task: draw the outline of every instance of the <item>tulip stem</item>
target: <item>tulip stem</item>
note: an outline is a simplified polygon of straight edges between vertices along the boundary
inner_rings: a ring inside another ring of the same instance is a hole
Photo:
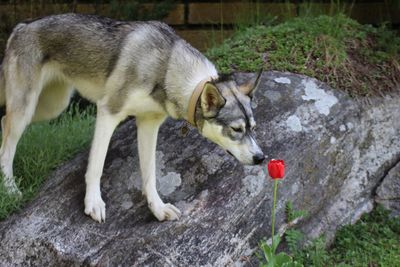
[[[274,179],[274,188],[273,201],[272,218],[272,245],[274,242],[274,236],[275,220],[275,216],[276,200],[278,183],[278,179]]]

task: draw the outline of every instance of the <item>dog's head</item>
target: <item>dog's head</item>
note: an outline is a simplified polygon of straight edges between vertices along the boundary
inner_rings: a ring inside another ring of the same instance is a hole
[[[251,107],[252,98],[259,83],[261,71],[257,75],[243,84],[239,85],[234,81],[230,79],[221,79],[207,83],[200,97],[201,113],[198,123],[199,129],[202,135],[220,146],[242,163],[250,165],[260,164],[264,160],[265,156],[255,140],[254,131],[256,124]]]

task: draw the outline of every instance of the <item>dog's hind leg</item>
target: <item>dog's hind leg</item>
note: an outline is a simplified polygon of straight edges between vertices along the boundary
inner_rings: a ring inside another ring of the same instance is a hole
[[[32,121],[35,122],[53,119],[60,115],[62,111],[66,109],[70,101],[73,92],[73,88],[69,84],[62,80],[53,80],[45,85],[40,95],[38,102]]]
[[[176,207],[169,203],[164,203],[158,194],[156,187],[156,168],[155,166],[156,160],[155,156],[158,131],[160,126],[165,119],[164,115],[147,115],[136,117],[136,121],[138,134],[138,146],[142,179],[142,190],[147,199],[148,205],[155,216],[159,221],[170,220],[178,220],[181,214]]]
[[[87,171],[85,176],[86,186],[86,193],[84,201],[85,207],[84,212],[97,222],[105,222],[105,204],[101,197],[100,184],[100,180],[103,170],[104,163],[107,151],[112,134],[119,122],[124,118],[120,116],[110,114],[106,106],[97,102],[97,114],[94,138],[92,143]]]
[[[20,138],[26,127],[30,122],[34,113],[39,95],[42,87],[40,74],[38,72],[30,71],[31,76],[27,73],[23,73],[19,70],[23,69],[19,65],[18,67],[15,59],[14,63],[11,63],[6,76],[6,115],[1,119],[2,131],[2,144],[0,150],[0,163],[1,169],[4,175],[4,185],[10,193],[14,193],[21,194],[17,187],[13,175],[13,162],[17,145]]]

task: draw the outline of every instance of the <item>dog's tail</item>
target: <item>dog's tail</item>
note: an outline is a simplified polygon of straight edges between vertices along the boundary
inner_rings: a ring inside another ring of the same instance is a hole
[[[4,106],[6,101],[5,94],[5,79],[4,72],[1,64],[0,67],[0,107]]]

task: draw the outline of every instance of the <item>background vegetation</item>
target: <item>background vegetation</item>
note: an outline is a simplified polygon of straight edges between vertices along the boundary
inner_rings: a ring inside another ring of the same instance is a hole
[[[302,233],[294,229],[286,235],[289,246],[290,253],[296,261],[306,266],[338,266],[345,267],[369,266],[373,267],[378,266],[400,266],[400,217],[391,217],[388,211],[381,206],[377,206],[370,214],[364,214],[358,222],[353,225],[348,225],[341,228],[337,233],[333,244],[326,250],[323,236],[308,243],[304,249],[301,249],[298,242],[303,238]]]
[[[207,54],[217,65],[222,72],[241,71],[255,71],[263,67],[267,70],[277,70],[305,74],[326,82],[335,88],[341,88],[353,95],[369,96],[375,94],[383,94],[389,92],[398,87],[400,80],[400,38],[398,33],[390,30],[384,25],[377,27],[369,25],[362,25],[340,13],[333,16],[302,17],[289,20],[283,23],[268,25],[252,26],[239,31],[231,38],[225,41],[222,45],[209,50]]]

